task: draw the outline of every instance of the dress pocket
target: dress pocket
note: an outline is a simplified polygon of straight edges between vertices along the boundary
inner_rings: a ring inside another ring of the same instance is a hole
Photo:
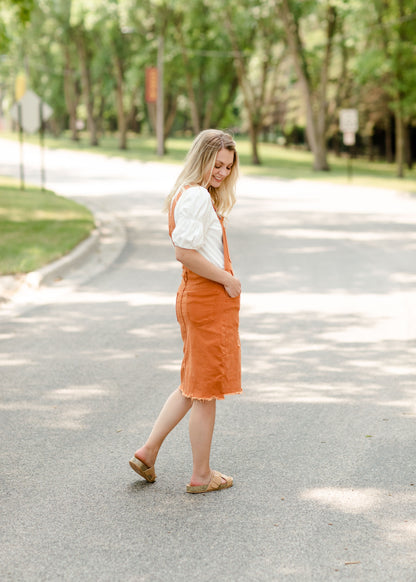
[[[221,307],[223,295],[223,289],[221,285],[207,281],[205,285],[198,286],[186,289],[184,300],[186,304],[186,311],[190,322],[197,326],[217,326],[221,320]],[[218,333],[220,333],[220,327],[218,326]]]

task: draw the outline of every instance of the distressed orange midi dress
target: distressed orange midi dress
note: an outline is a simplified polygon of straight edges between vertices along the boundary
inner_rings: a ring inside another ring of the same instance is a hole
[[[180,389],[186,397],[201,400],[223,399],[226,394],[241,393],[241,351],[239,335],[239,321],[240,297],[230,298],[223,285],[200,276],[183,266],[181,282],[176,296],[176,315],[180,326],[183,343],[183,358],[181,368],[181,382]],[[223,217],[217,216],[221,224],[224,259],[224,269],[233,275]],[[184,190],[181,191],[172,201],[169,211],[169,234],[171,238],[175,227],[174,210]]]

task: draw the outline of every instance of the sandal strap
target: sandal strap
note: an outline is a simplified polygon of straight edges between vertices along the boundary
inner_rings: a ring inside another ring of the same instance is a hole
[[[223,476],[220,472],[216,471],[212,471],[212,476],[210,482],[208,486],[208,490],[212,490],[217,489],[222,485],[222,480]]]

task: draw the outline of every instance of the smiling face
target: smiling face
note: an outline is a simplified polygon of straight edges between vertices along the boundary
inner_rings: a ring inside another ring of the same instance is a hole
[[[223,181],[230,175],[234,161],[234,151],[223,148],[224,149],[219,150],[216,156],[214,167],[208,182],[208,186],[218,188]]]

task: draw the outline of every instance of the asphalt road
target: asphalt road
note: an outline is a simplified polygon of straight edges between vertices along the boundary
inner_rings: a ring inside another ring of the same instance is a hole
[[[166,396],[178,385],[181,345],[174,309],[175,292],[181,275],[166,233],[166,216],[159,210],[179,168],[63,152],[46,153],[48,186],[93,207],[107,217],[109,229],[98,260],[96,256],[65,281],[23,296],[0,310],[1,530],[0,579],[7,581],[212,581],[311,581],[414,582],[416,578],[415,455],[416,383],[416,199],[390,192],[303,182],[241,178],[238,201],[229,224],[231,257],[243,284],[241,320],[244,393],[219,402],[211,466],[235,477],[234,488],[218,493],[190,497],[185,491],[191,463],[186,420],[169,436],[158,458],[156,484],[140,481],[127,465],[131,454],[145,438]],[[0,174],[18,174],[18,147],[0,140]],[[27,180],[38,181],[38,151],[25,148]]]

